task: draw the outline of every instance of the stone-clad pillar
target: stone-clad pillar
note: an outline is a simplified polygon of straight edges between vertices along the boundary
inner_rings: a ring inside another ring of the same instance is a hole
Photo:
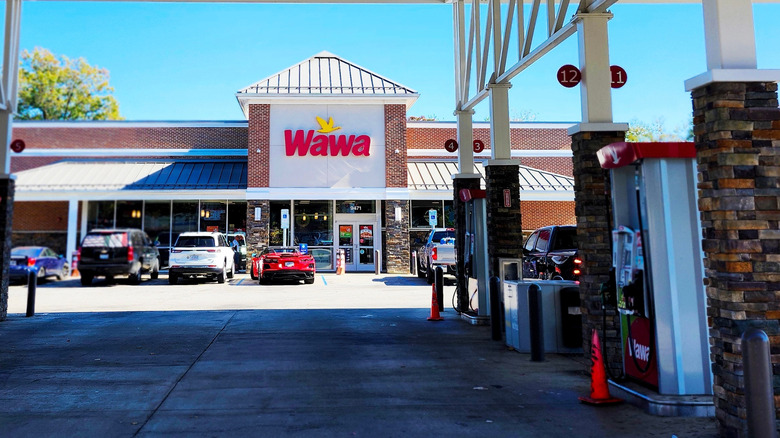
[[[780,364],[777,358],[780,348],[780,181],[780,119],[776,83],[761,83],[715,82],[693,89],[694,129],[699,177],[699,207],[702,225],[705,277],[716,412],[721,436],[747,437],[743,368],[740,337],[747,328],[755,327],[764,330],[770,338],[773,360],[775,407],[780,406]]]
[[[248,254],[255,252],[259,252],[260,249],[269,245],[270,202],[266,200],[247,200],[247,213],[246,226],[247,232],[246,241]],[[261,214],[260,220],[256,220],[255,215],[255,208],[261,208]]]
[[[10,267],[10,254],[12,246],[11,238],[12,234],[13,201],[14,199],[15,183],[12,178],[0,179],[0,251],[1,249],[0,258],[1,267],[0,276],[0,321],[5,320],[7,316],[8,300],[8,290],[9,282],[8,275]]]
[[[466,220],[466,204],[460,200],[459,194],[461,189],[480,189],[480,179],[479,175],[475,174],[472,176],[461,175],[453,179],[453,196],[456,219],[456,241],[457,273],[458,291],[457,306],[459,311],[465,312],[470,310],[469,301],[468,284],[468,280],[465,269],[465,252],[467,245],[465,240]]]
[[[385,268],[387,273],[396,274],[408,274],[410,271],[410,245],[409,232],[410,202],[407,200],[387,200],[385,203],[385,215],[386,219],[385,228],[386,249],[385,262]],[[396,208],[400,209],[401,215],[400,220],[396,220]]]
[[[625,132],[617,131],[582,131],[572,134],[573,168],[579,254],[582,261],[580,279],[580,294],[582,314],[583,350],[589,357],[592,332],[596,328],[600,338],[605,364],[614,377],[622,374],[622,355],[620,331],[615,302],[609,300],[602,306],[601,284],[608,282],[612,262],[611,253],[611,213],[611,197],[607,191],[610,173],[602,169],[596,156],[596,151],[611,143],[624,141]]]
[[[519,165],[515,164],[486,165],[486,195],[489,273],[490,277],[499,275],[499,258],[522,258],[522,229],[519,196]],[[504,202],[509,200],[509,206]]]

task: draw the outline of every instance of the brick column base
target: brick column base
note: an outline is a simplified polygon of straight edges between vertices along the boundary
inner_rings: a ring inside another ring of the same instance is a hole
[[[459,311],[464,312],[470,311],[468,291],[468,281],[465,269],[465,253],[466,243],[465,239],[466,221],[466,204],[460,200],[459,193],[461,189],[480,189],[480,179],[477,174],[472,178],[453,178],[453,197],[456,220],[456,244],[457,266],[457,275],[458,289],[457,306]]]
[[[270,202],[267,200],[247,200],[247,213],[246,224],[247,232],[246,241],[248,254],[252,254],[269,245]],[[261,208],[261,217],[259,221],[255,219],[255,208]]]
[[[5,320],[7,317],[10,258],[10,254],[12,246],[12,228],[13,206],[15,187],[15,180],[10,179],[0,179],[0,252],[0,264],[2,262],[0,274],[0,321]]]
[[[489,272],[490,277],[499,276],[499,258],[522,258],[522,228],[519,195],[519,165],[487,165],[486,170],[487,221]],[[509,206],[505,206],[505,201],[508,196]],[[508,189],[508,195],[504,193]]]
[[[716,413],[721,436],[747,437],[743,368],[740,338],[745,329],[755,327],[765,331],[769,336],[773,358],[775,406],[780,408],[780,368],[776,356],[780,349],[780,188],[780,113],[776,83],[713,83],[693,90],[694,129],[699,177],[699,207],[703,232],[705,283],[707,298]]]
[[[593,329],[598,330],[605,364],[612,376],[622,375],[623,365],[620,332],[615,303],[607,301],[602,305],[601,285],[609,280],[609,273],[611,269],[611,224],[611,197],[606,191],[610,173],[601,168],[595,152],[611,143],[624,141],[625,133],[620,131],[611,132],[580,132],[572,135],[573,168],[579,254],[583,261],[580,278],[580,293],[583,329],[583,350],[586,357],[590,356],[590,346]]]
[[[385,215],[386,219],[385,228],[385,268],[387,273],[396,274],[410,274],[410,256],[409,219],[409,212],[410,204],[408,200],[387,200],[385,203]],[[396,220],[395,210],[398,206],[401,210],[402,216],[400,221]]]

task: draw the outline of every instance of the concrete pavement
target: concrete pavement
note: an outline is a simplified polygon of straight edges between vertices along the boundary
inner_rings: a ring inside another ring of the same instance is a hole
[[[655,418],[630,405],[595,408],[578,403],[577,396],[588,393],[590,382],[582,356],[547,355],[541,364],[490,339],[490,327],[471,326],[460,320],[448,305],[442,322],[428,322],[431,287],[412,277],[357,275],[319,277],[316,284],[261,287],[241,276],[229,284],[199,283],[171,286],[163,278],[137,286],[109,285],[85,288],[66,282],[40,286],[36,317],[12,312],[0,326],[0,436],[291,436],[314,437],[353,436],[389,437],[444,436],[535,437],[716,437],[714,418]],[[12,287],[10,306],[16,306],[24,287]],[[156,298],[160,303],[155,311],[149,308]]]

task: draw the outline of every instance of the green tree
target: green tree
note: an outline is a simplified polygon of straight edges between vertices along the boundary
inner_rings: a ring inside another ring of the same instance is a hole
[[[109,70],[91,66],[82,58],[73,60],[63,56],[58,57],[48,50],[36,47],[32,52],[26,50],[22,53],[20,62],[17,118],[23,120],[121,120],[118,103],[112,94],[114,90],[109,84]]]
[[[652,142],[675,141],[693,141],[693,136],[692,125],[689,123],[679,126],[671,132],[667,131],[664,125],[664,121],[661,117],[651,123],[647,123],[636,120],[629,122],[629,129],[626,133],[626,142]]]

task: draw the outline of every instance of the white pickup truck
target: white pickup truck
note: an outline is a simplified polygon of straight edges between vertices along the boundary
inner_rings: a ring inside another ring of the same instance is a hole
[[[418,270],[417,275],[421,278],[425,277],[429,285],[434,282],[435,271],[436,267],[441,266],[445,273],[455,274],[456,270],[455,228],[434,228],[429,233],[423,246],[419,248],[417,256],[418,260]]]

